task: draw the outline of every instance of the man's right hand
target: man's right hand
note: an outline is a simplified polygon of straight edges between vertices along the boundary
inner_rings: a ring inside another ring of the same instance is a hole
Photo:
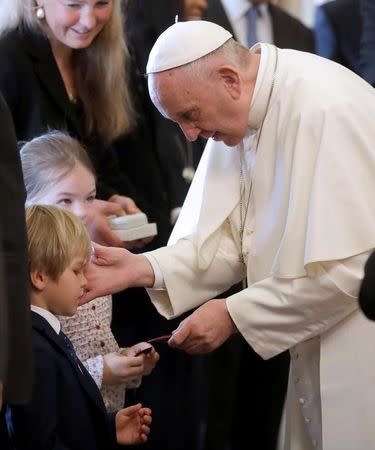
[[[145,256],[133,254],[125,249],[110,247],[106,247],[93,243],[95,254],[93,255],[92,260],[87,266],[85,270],[85,275],[87,280],[86,293],[80,298],[80,304],[83,304],[95,298],[121,291],[130,287],[152,287],[154,283],[154,273],[151,265]]]

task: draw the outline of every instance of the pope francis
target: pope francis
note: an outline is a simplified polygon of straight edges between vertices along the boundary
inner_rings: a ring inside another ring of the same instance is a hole
[[[87,270],[88,288],[84,301],[131,286],[146,286],[155,306],[162,315],[171,318],[202,304],[173,334],[168,344],[193,353],[211,351],[223,343],[231,334],[239,332],[263,358],[269,358],[289,348],[292,360],[288,390],[285,450],[369,450],[375,448],[374,414],[375,410],[375,326],[359,313],[357,295],[365,263],[375,244],[375,210],[373,198],[375,190],[375,91],[370,85],[342,66],[310,54],[259,43],[249,50],[236,43],[226,30],[208,21],[175,23],[159,37],[150,54],[147,69],[150,95],[155,105],[163,115],[178,123],[188,139],[207,138],[208,144],[168,246],[143,255],[134,255],[123,249],[112,249],[96,246],[93,262]],[[244,290],[224,300],[215,297],[242,279]]]

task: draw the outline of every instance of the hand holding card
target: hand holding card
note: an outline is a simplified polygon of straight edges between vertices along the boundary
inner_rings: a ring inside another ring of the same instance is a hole
[[[134,356],[138,356],[142,354],[150,354],[153,349],[153,347],[150,343],[144,342],[140,342],[142,343],[137,344],[131,348],[135,351]]]

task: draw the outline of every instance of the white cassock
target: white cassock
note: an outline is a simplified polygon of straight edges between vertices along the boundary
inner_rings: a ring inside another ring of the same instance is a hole
[[[261,63],[249,116],[249,132],[243,142],[248,188],[252,182],[252,192],[243,241],[247,262],[248,288],[228,298],[227,306],[232,319],[249,344],[265,359],[290,348],[292,361],[287,406],[286,450],[305,450],[315,448],[327,450],[375,450],[375,325],[364,318],[358,309],[357,294],[363,273],[363,265],[375,244],[375,92],[371,86],[343,67],[313,55],[263,44],[252,49],[261,53]],[[166,289],[148,290],[153,302],[161,314],[168,318],[176,316],[216,296],[241,279],[239,226],[240,168],[239,148],[228,148],[224,144],[210,140],[204,154],[168,247],[150,253],[149,258],[161,273]]]

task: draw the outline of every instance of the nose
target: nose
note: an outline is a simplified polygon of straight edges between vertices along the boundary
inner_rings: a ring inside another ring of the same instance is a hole
[[[87,30],[91,30],[96,27],[96,23],[97,21],[95,12],[93,8],[88,6],[86,7],[88,8],[84,8],[81,14],[80,18],[80,22]]]
[[[77,216],[84,224],[86,224],[89,213],[89,209],[88,205],[84,204],[80,202],[78,204],[78,202],[71,208],[71,212]]]
[[[89,283],[88,282],[83,272],[81,272],[81,277],[80,275],[81,280],[80,285],[82,289],[86,287],[85,286]]]
[[[180,127],[184,134],[187,139],[191,142],[192,142],[196,141],[199,136],[202,130],[199,128],[193,125],[181,125],[180,123]]]

